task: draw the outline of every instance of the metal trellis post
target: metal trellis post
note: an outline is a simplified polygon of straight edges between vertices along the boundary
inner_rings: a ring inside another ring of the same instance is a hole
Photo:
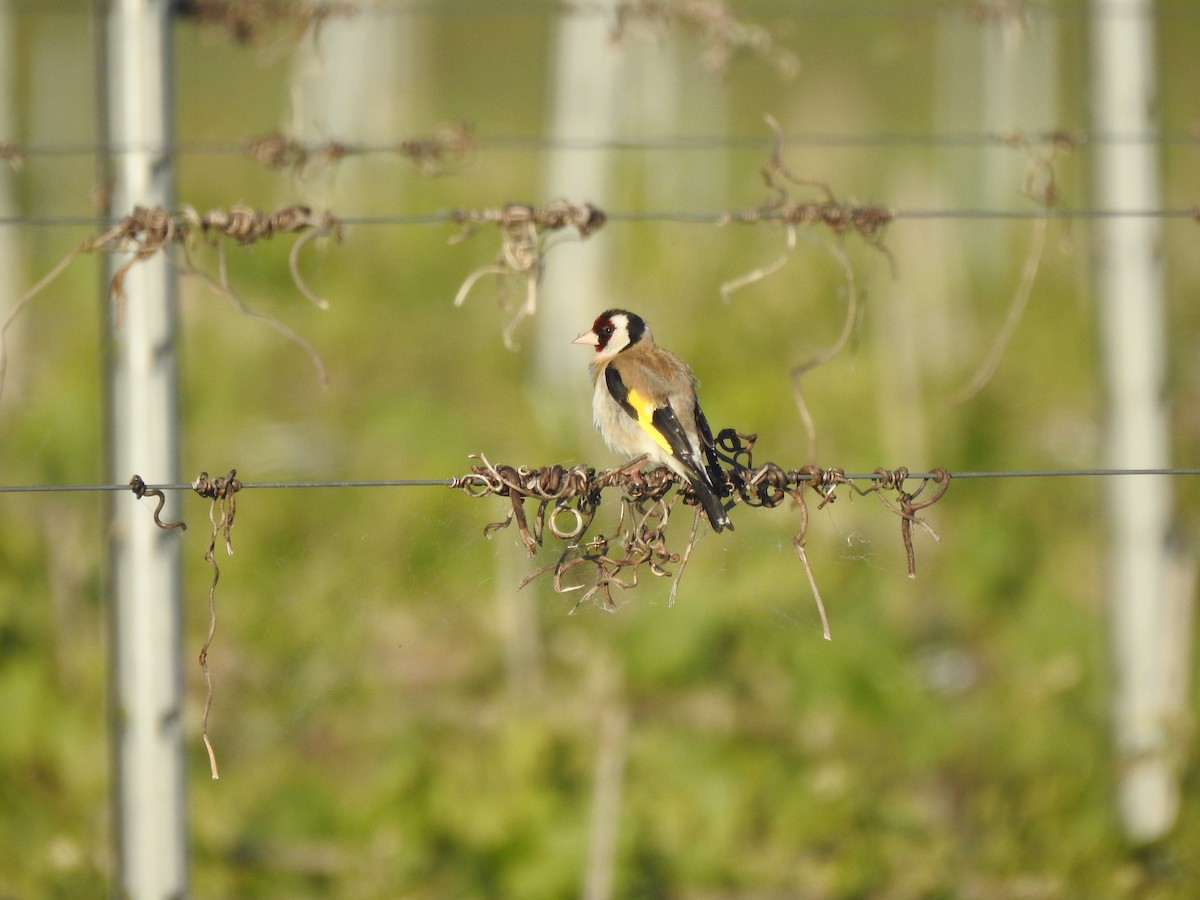
[[[124,494],[113,494],[110,512],[110,555],[112,608],[111,699],[114,824],[118,882],[114,893],[133,898],[182,897],[187,891],[185,780],[182,727],[181,604],[178,532],[158,530],[146,509]],[[125,482],[136,472],[150,482],[177,482],[177,380],[175,348],[176,284],[168,262],[162,253],[134,264],[125,277],[121,301],[103,292],[107,324],[109,473],[114,483]],[[170,0],[102,0],[98,8],[103,12],[99,62],[104,114],[100,118],[111,167],[111,213],[126,216],[138,205],[172,207]],[[113,259],[108,268],[109,279],[123,259]]]
[[[1172,760],[1172,728],[1183,713],[1183,691],[1178,683],[1189,651],[1186,623],[1189,599],[1171,574],[1181,567],[1169,544],[1172,497],[1168,478],[1123,478],[1106,487],[1109,503],[1110,618],[1115,666],[1115,734],[1119,771],[1119,807],[1126,834],[1136,842],[1161,838],[1175,821],[1179,802],[1177,775]],[[1165,386],[1165,305],[1160,222],[1152,217],[1116,216],[1096,222],[1096,282],[1101,308],[1101,340],[1107,384],[1107,417],[1105,443],[1113,467],[1165,467],[1169,465],[1169,425]],[[1094,130],[1099,135],[1145,134],[1154,132],[1154,4],[1148,0],[1133,0],[1118,12],[1104,0],[1094,0],[1092,17],[1092,78]],[[1157,209],[1160,204],[1157,144],[1115,141],[1099,144],[1096,157],[1095,207],[1120,210]]]

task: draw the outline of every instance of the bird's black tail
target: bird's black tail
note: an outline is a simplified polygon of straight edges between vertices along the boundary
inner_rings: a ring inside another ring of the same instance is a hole
[[[720,498],[701,476],[689,480],[690,484],[707,515],[714,530],[719,532],[724,529],[733,530],[733,525],[724,508]]]

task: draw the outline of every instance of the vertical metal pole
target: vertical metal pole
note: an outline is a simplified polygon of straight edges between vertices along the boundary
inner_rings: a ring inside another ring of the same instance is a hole
[[[1119,807],[1126,834],[1137,842],[1159,839],[1173,824],[1179,803],[1177,778],[1171,760],[1171,727],[1183,710],[1174,707],[1181,693],[1171,689],[1172,669],[1186,651],[1186,636],[1178,634],[1178,618],[1186,601],[1170,588],[1173,563],[1168,542],[1171,512],[1171,488],[1166,478],[1121,478],[1106,486],[1110,507],[1110,607],[1115,669],[1115,735],[1119,768]],[[1101,304],[1101,335],[1107,383],[1108,418],[1105,443],[1114,467],[1163,467],[1169,465],[1168,416],[1165,393],[1165,313],[1160,224],[1152,217],[1121,216],[1100,220],[1095,229],[1097,290]],[[1094,0],[1091,18],[1093,114],[1095,130],[1100,135],[1149,134],[1155,131],[1154,7],[1150,0],[1131,0],[1117,9],[1105,0]],[[1097,208],[1149,211],[1160,207],[1157,148],[1153,143],[1120,141],[1097,144],[1095,195]]]
[[[187,890],[185,779],[182,731],[181,602],[178,533],[158,530],[144,507],[127,496],[114,494],[110,518],[112,601],[112,708],[115,832],[119,882],[116,893],[136,899],[183,897]],[[122,320],[118,324],[115,301],[107,295],[109,472],[112,482],[121,484],[136,472],[148,482],[177,482],[176,286],[171,268],[162,254],[135,264],[124,280],[125,299]],[[172,207],[170,4],[167,0],[109,0],[100,6],[104,13],[105,143],[111,147],[111,213],[127,216],[136,205]],[[111,260],[108,277],[123,260]]]

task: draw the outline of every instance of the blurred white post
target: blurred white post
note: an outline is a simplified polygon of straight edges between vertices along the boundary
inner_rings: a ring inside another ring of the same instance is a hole
[[[620,816],[625,770],[629,749],[630,714],[617,697],[609,697],[598,710],[598,735],[595,744],[596,759],[594,769],[587,853],[581,896],[582,900],[609,900],[614,894],[621,820]]]
[[[554,245],[541,271],[536,315],[520,325],[513,340],[532,354],[533,372],[526,389],[539,398],[532,406],[552,444],[591,431],[587,364],[591,359],[570,341],[588,328],[596,313],[614,304],[607,302],[606,230],[581,242],[568,238]],[[596,11],[560,11],[548,81],[554,92],[546,134],[552,139],[610,140],[617,132],[617,106],[621,57],[609,38],[616,0],[603,0]],[[514,590],[522,565],[507,547],[500,552],[496,593],[498,622],[505,644],[508,682],[515,696],[536,700],[542,685],[542,650],[537,595]],[[543,196],[529,201],[539,205],[560,197],[576,203],[590,202],[604,209],[609,192],[611,156],[608,152],[562,148],[547,151]]]
[[[554,399],[573,395],[586,397],[588,357],[569,341],[590,327],[591,321],[601,310],[620,305],[609,293],[608,233],[604,230],[582,242],[566,240],[554,247],[545,264],[540,287],[538,309],[533,323],[537,337],[523,339],[518,332],[517,342],[531,346],[535,355],[534,388],[543,399],[534,407],[542,410],[587,408]],[[553,87],[552,116],[546,131],[551,140],[613,140],[621,131],[618,117],[622,54],[609,37],[616,17],[616,0],[604,0],[586,12],[563,11],[558,20],[549,80]],[[546,162],[545,202],[562,196],[574,203],[589,202],[603,209],[611,200],[611,153],[605,150],[551,149]],[[547,416],[544,425],[564,425],[563,420]]]
[[[1023,183],[1030,173],[1033,156],[1050,152],[1042,137],[1063,125],[1058,73],[1061,67],[1062,24],[1060,15],[1009,3],[996,17],[938,16],[936,22],[935,130],[949,134],[1011,136],[1011,141],[945,142],[934,149],[932,182],[923,164],[911,175],[896,173],[894,191],[909,195],[908,203],[984,209],[1029,208],[1032,198],[1022,196]],[[1013,266],[1013,246],[1029,254],[1051,223],[996,220],[967,230],[955,221],[923,223],[906,236],[896,233],[898,259],[905,259],[905,239],[917,255],[939,252],[946,259],[903,268],[892,289],[901,292],[901,302],[885,305],[884,315],[874,316],[878,336],[886,337],[882,352],[900,336],[904,350],[916,362],[887,365],[883,373],[898,369],[906,383],[889,382],[880,395],[881,432],[898,444],[911,442],[898,456],[917,457],[924,435],[898,405],[886,403],[885,397],[908,393],[917,396],[922,380],[960,379],[956,392],[965,389],[972,374],[988,357],[991,342],[1003,320],[994,317],[981,327],[980,312],[959,300],[972,292],[971,277],[994,286],[988,301],[995,317],[1012,303],[1020,282],[1020,268]],[[999,360],[1005,368],[1017,364],[1011,351]],[[971,392],[948,398],[953,405]]]
[[[333,141],[349,144],[398,146],[403,140],[422,137],[427,130],[418,124],[438,85],[427,73],[428,17],[399,6],[366,4],[358,15],[332,16],[304,38],[294,51],[291,81],[291,135],[306,144]],[[323,172],[324,178],[279,180],[289,192],[314,186],[325,191],[318,203],[335,209],[360,206],[364,200],[375,199],[379,192],[379,169],[346,159]]]
[[[15,99],[17,80],[17,62],[15,38],[15,26],[18,12],[5,5],[0,7],[0,140],[16,141],[16,116]],[[11,305],[23,291],[17,287],[22,283],[21,255],[19,251],[20,231],[16,226],[0,226],[0,322],[4,321],[10,311]],[[0,158],[0,217],[16,217],[17,211],[13,188],[14,184],[13,165],[9,162]],[[14,383],[17,377],[16,366],[8,366],[6,374],[7,395],[11,398],[17,393]],[[18,345],[17,335],[11,329],[7,339],[7,352],[11,353],[13,347]],[[0,359],[0,368],[5,364]]]
[[[1128,838],[1141,843],[1163,837],[1175,820],[1179,802],[1172,729],[1183,712],[1184,691],[1171,682],[1187,670],[1187,593],[1170,574],[1179,569],[1168,545],[1172,499],[1169,479],[1160,477],[1119,477],[1103,487],[1108,496],[1111,627],[1116,670],[1115,735],[1119,768],[1119,809]],[[1168,467],[1168,412],[1165,395],[1165,311],[1160,224],[1153,216],[1116,216],[1095,223],[1096,285],[1101,307],[1101,335],[1107,384],[1108,419],[1104,444],[1109,450],[1108,464],[1115,467]],[[1154,7],[1150,0],[1132,0],[1118,8],[1105,0],[1094,0],[1091,11],[1093,131],[1101,136],[1147,135],[1155,133]],[[1096,143],[1095,207],[1116,210],[1153,210],[1161,207],[1157,143],[1120,140]]]
[[[112,720],[117,881],[112,894],[138,899],[183,897],[187,891],[185,775],[181,714],[182,696],[181,609],[179,533],[156,528],[149,505],[123,493],[113,494],[110,518],[112,613]],[[148,483],[177,482],[176,283],[164,254],[135,264],[126,277],[123,323],[116,322],[116,305],[105,288],[102,299],[107,315],[109,477],[119,484],[139,473]],[[111,148],[111,213],[118,217],[129,214],[135,205],[172,207],[170,0],[108,0],[100,6],[104,31],[99,77],[104,85],[103,143]],[[177,519],[177,497],[169,495],[164,518]],[[108,262],[109,278],[123,259]]]

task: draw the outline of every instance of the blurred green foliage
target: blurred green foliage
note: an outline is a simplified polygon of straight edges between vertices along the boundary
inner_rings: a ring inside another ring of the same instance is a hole
[[[552,592],[544,578],[517,595],[514,585],[554,550],[529,561],[510,530],[482,538],[505,507],[440,488],[244,491],[229,557],[221,556],[210,731],[224,777],[213,783],[198,732],[204,685],[192,661],[208,626],[205,502],[184,499],[191,884],[197,897],[560,897],[581,893],[598,802],[615,802],[615,897],[1189,897],[1200,882],[1200,770],[1191,722],[1179,723],[1183,807],[1174,833],[1153,848],[1129,847],[1116,823],[1105,586],[1104,483],[1094,479],[958,481],[927,515],[941,543],[916,530],[917,579],[907,579],[897,519],[870,496],[811,510],[807,549],[833,623],[826,645],[792,541],[796,511],[735,509],[736,533],[701,537],[670,609],[667,583],[646,576],[614,616]],[[1103,409],[1086,222],[1053,222],[1027,312],[990,383],[960,407],[945,403],[984,356],[1017,286],[1033,232],[1031,222],[909,219],[884,234],[899,274],[877,248],[810,229],[785,267],[721,302],[720,285],[776,258],[785,236],[771,227],[615,221],[583,246],[605,256],[613,304],[634,307],[698,370],[710,420],[760,434],[756,457],[790,467],[809,462],[788,372],[829,345],[842,327],[848,289],[833,247],[845,248],[861,298],[861,320],[848,347],[802,380],[823,466],[966,470],[1101,465]],[[493,284],[483,279],[460,310],[450,302],[466,274],[494,259],[500,242],[488,228],[454,245],[454,225],[351,225],[342,243],[306,248],[299,265],[331,309],[310,307],[287,277],[288,237],[229,252],[230,277],[243,299],[315,345],[332,377],[322,389],[305,354],[194,279],[183,279],[180,336],[182,473],[236,469],[244,479],[442,478],[467,471],[474,451],[508,464],[614,463],[591,430],[585,355],[553,385],[538,375],[536,323],[518,329],[519,351],[504,350]],[[878,2],[858,12],[767,4],[762,23],[802,64],[793,82],[750,53],[719,74],[706,69],[687,30],[649,28],[603,49],[632,67],[623,137],[740,135],[762,141],[730,149],[620,150],[610,197],[570,196],[616,212],[749,210],[766,196],[757,168],[772,139],[761,118],[771,112],[789,133],[918,136],[982,131],[991,75],[1016,72],[1049,47],[1055,126],[1086,130],[1086,16],[1039,14],[1024,26]],[[127,495],[3,495],[0,508],[0,897],[106,897],[111,881],[106,683],[105,509]],[[394,124],[393,144],[455,119],[471,120],[478,136],[546,136],[553,123],[555,14],[529,3],[407,12],[363,12],[391,35],[411,28],[419,85],[401,84],[385,65],[368,114]],[[0,466],[5,484],[104,482],[99,276],[85,257],[26,309],[14,331],[0,419]],[[391,152],[347,159],[301,176],[270,171],[239,154],[188,152],[179,157],[178,199],[199,209],[303,201],[345,216],[395,215],[548,200],[549,147],[485,144],[467,169],[429,178]],[[293,124],[289,81],[296,52],[333,79],[333,49],[282,24],[242,47],[217,26],[176,25],[177,136],[182,145],[233,144]],[[920,209],[1024,206],[1022,149],[914,142],[845,147],[815,143],[785,148],[792,172],[828,184],[838,198]],[[61,86],[92,81],[88,16],[66,3],[55,12],[18,7],[19,139],[35,145],[93,141],[91,94]],[[1177,456],[1193,463],[1199,435],[1195,223],[1166,222]],[[24,215],[88,214],[94,169],[86,159],[31,155],[12,179]],[[1187,130],[1200,68],[1200,19],[1182,14],[1161,28],[1164,128]],[[87,234],[87,229],[24,228],[20,293]],[[1193,144],[1163,148],[1165,206],[1194,203],[1199,187]],[[1067,205],[1087,206],[1087,146],[1055,163]],[[1195,484],[1177,483],[1181,520],[1198,507]],[[675,90],[670,121],[656,120],[648,99]],[[1038,130],[1017,108],[1005,128]],[[968,64],[1002,45],[1008,61]]]

